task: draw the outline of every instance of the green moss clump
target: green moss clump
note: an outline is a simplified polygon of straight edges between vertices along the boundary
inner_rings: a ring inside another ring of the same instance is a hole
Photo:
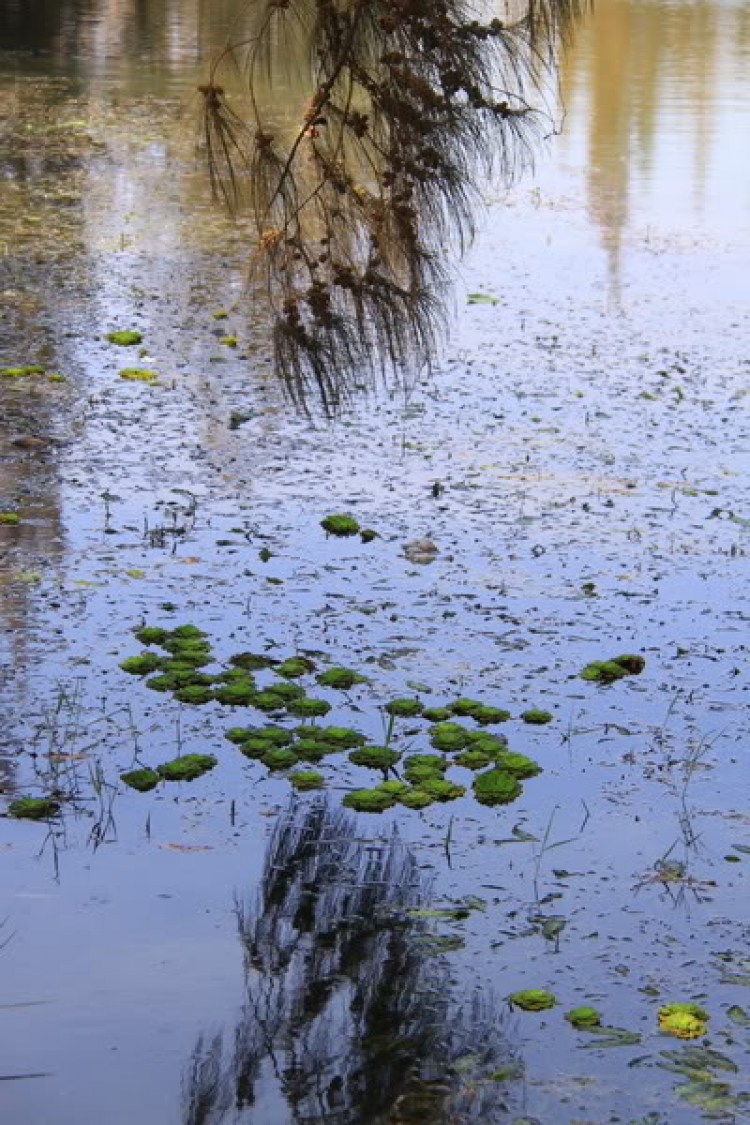
[[[355,535],[361,531],[358,521],[351,516],[345,514],[343,515],[330,515],[321,520],[321,525],[325,531],[333,535],[343,537]]]
[[[324,776],[316,771],[298,771],[289,775],[288,779],[294,788],[300,791],[308,791],[323,788],[325,784]]]
[[[462,717],[473,717],[475,712],[483,707],[482,702],[465,697],[458,699],[451,704],[451,710],[453,714]]]
[[[635,675],[639,675],[644,671],[646,663],[645,659],[641,656],[637,654],[622,654],[613,658],[613,662],[625,669],[628,674]]]
[[[444,722],[433,727],[430,736],[431,744],[437,749],[447,752],[458,752],[466,748],[470,740],[469,732],[461,725],[449,722]]]
[[[263,690],[276,696],[284,703],[291,702],[305,697],[305,690],[300,685],[284,681],[278,681],[270,684]]]
[[[64,373],[55,371],[46,373],[46,378],[48,382],[59,383],[63,383],[67,382],[67,377]]]
[[[327,670],[316,677],[316,681],[320,686],[331,688],[337,690],[348,690],[357,684],[365,683],[369,682],[367,678],[352,670],[342,667],[332,667]]]
[[[143,339],[142,333],[136,330],[118,330],[107,334],[107,341],[114,344],[122,346],[133,346],[141,343]]]
[[[507,751],[508,744],[506,737],[499,735],[493,735],[483,731],[473,731],[468,733],[467,750],[478,751],[485,754],[490,758],[494,760]]]
[[[493,806],[510,803],[522,793],[522,786],[517,778],[499,768],[494,768],[478,775],[473,782],[473,787],[476,799],[480,803],[487,806]]]
[[[586,665],[579,674],[582,679],[604,683],[611,683],[628,675],[639,674],[645,669],[645,661],[642,656],[630,654],[624,654],[604,661],[593,661]]]
[[[271,770],[282,770],[290,768],[298,764],[299,760],[295,752],[287,747],[282,747],[276,746],[263,755],[261,761]]]
[[[160,668],[163,673],[171,677],[175,682],[175,687],[182,687],[192,684],[200,683],[203,687],[213,682],[213,677],[198,671],[195,665],[176,660],[165,660],[160,662]]]
[[[349,760],[355,764],[369,768],[385,770],[393,766],[399,759],[399,753],[384,746],[371,745],[362,747],[353,751],[349,755]]]
[[[256,728],[246,727],[233,727],[227,729],[224,733],[224,737],[228,740],[238,745],[252,738],[257,736],[258,732]]]
[[[192,624],[183,624],[173,628],[170,632],[170,637],[196,642],[200,641],[207,642],[207,634],[198,627]]]
[[[325,700],[311,697],[305,697],[293,701],[289,704],[288,709],[289,713],[299,718],[303,718],[324,717],[331,709],[331,704]]]
[[[274,724],[270,724],[259,728],[253,732],[255,736],[263,738],[270,742],[275,746],[286,746],[292,743],[294,737],[292,732],[280,726]]]
[[[343,798],[343,806],[359,811],[371,813],[380,813],[393,806],[396,799],[394,794],[386,792],[379,788],[372,789],[362,789],[351,791]]]
[[[178,677],[170,673],[164,673],[151,678],[146,681],[146,687],[156,691],[167,692],[177,690],[181,685]]]
[[[146,792],[155,788],[161,779],[159,773],[149,768],[143,768],[132,770],[121,774],[120,779],[129,787],[140,792]]]
[[[542,772],[542,767],[534,760],[522,754],[505,750],[496,759],[497,767],[502,771],[519,779],[526,779],[536,776]]]
[[[209,687],[196,684],[190,684],[177,689],[174,694],[176,699],[181,702],[194,705],[204,705],[214,700],[214,691]]]
[[[16,799],[9,804],[7,811],[9,816],[19,819],[46,820],[56,815],[60,809],[59,803],[49,798],[34,798],[26,796]]]
[[[339,748],[313,739],[301,738],[294,745],[295,752],[301,760],[311,763],[317,763],[330,754],[339,752]]]
[[[492,758],[480,750],[467,750],[458,755],[455,759],[455,763],[470,769],[475,770],[481,769],[490,764]]]
[[[711,1018],[709,1012],[699,1004],[691,1002],[671,1002],[660,1007],[658,1015],[660,1021],[675,1015],[689,1015],[705,1023]]]
[[[21,366],[0,368],[0,376],[8,378],[15,378],[39,374],[45,374],[46,368],[40,365],[23,365]]]
[[[475,709],[471,717],[482,726],[494,725],[508,721],[511,717],[511,713],[505,709],[487,705],[481,705]]]
[[[410,786],[404,782],[392,779],[380,783],[376,788],[382,791],[398,797],[402,794],[410,790]]]
[[[432,777],[420,781],[419,785],[419,789],[435,800],[445,802],[454,800],[464,795],[466,791],[464,787],[456,784],[446,779]]]
[[[157,381],[159,377],[158,372],[150,369],[134,368],[124,368],[119,371],[120,378],[130,381],[138,381],[148,383],[153,383]]]
[[[233,347],[237,347],[239,342],[238,338],[233,335],[224,335],[219,339],[219,343],[225,346]]]
[[[162,645],[169,635],[167,630],[157,627],[145,626],[135,630],[134,634],[139,643],[145,645],[149,645],[153,644]]]
[[[408,790],[398,796],[398,802],[410,809],[415,810],[422,809],[434,803],[434,798],[422,789],[415,787]]]
[[[552,713],[538,708],[531,708],[521,713],[520,717],[525,723],[533,725],[544,725],[552,721],[554,717]]]
[[[255,706],[257,695],[253,681],[243,679],[226,684],[215,690],[214,697],[221,704],[227,706]],[[278,698],[273,696],[274,710],[279,708]]]
[[[360,529],[360,536],[362,543],[366,544],[380,537],[379,533],[373,529],[369,528]]]
[[[314,662],[305,657],[297,656],[288,659],[277,665],[275,669],[278,675],[287,678],[298,678],[306,675],[314,671],[315,667]]]
[[[424,781],[431,779],[440,779],[447,768],[447,762],[442,757],[435,755],[412,755],[404,761],[404,775],[407,781],[420,785]]]
[[[688,1012],[674,1012],[673,1014],[659,1018],[659,1030],[678,1038],[687,1039],[699,1038],[707,1033],[707,1023]]]
[[[302,737],[314,738],[319,741],[327,743],[340,749],[352,749],[366,744],[367,740],[366,736],[352,728],[333,726],[326,727],[302,727],[299,731]]]
[[[589,1006],[580,1006],[571,1010],[565,1014],[565,1019],[569,1022],[577,1029],[582,1029],[601,1026],[601,1014],[595,1007]]]
[[[0,525],[15,526],[20,523],[20,518],[17,513],[8,511],[9,512],[0,512]]]
[[[416,699],[406,698],[398,698],[390,701],[385,705],[385,711],[392,716],[406,718],[414,718],[422,715],[422,705],[420,701]]]
[[[120,663],[120,668],[127,673],[140,676],[147,675],[156,671],[161,667],[162,661],[155,653],[145,652],[139,656],[127,658]]]
[[[230,663],[239,669],[244,669],[250,671],[256,671],[270,666],[273,662],[271,659],[265,656],[248,652],[241,652],[230,657]]]
[[[274,747],[273,743],[263,738],[257,736],[253,736],[241,743],[240,748],[241,753],[247,758],[254,760],[260,760],[279,747]]]
[[[215,767],[217,763],[216,757],[212,755],[200,754],[189,754],[184,756],[168,761],[157,766],[157,770],[163,779],[169,781],[193,781]]]
[[[451,708],[447,706],[439,706],[437,707],[428,707],[423,709],[422,713],[422,717],[433,723],[440,723],[449,720],[453,713]]]
[[[517,991],[509,996],[509,1001],[516,1007],[520,1008],[525,1011],[537,1011],[549,1009],[555,1006],[557,1002],[555,996],[551,993],[545,990],[533,989]]]

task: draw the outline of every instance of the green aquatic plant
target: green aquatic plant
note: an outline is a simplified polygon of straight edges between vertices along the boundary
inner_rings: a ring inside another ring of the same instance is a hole
[[[325,727],[302,727],[297,729],[301,737],[313,738],[321,742],[326,743],[341,749],[352,749],[366,744],[367,740],[366,736],[352,728],[335,726]]]
[[[385,705],[384,709],[390,716],[405,718],[413,718],[421,716],[422,712],[422,704],[418,699],[406,698],[398,698],[390,701]]]
[[[320,686],[331,688],[335,690],[349,690],[357,684],[369,683],[368,678],[350,669],[337,666],[328,669],[316,677],[316,681]]]
[[[430,734],[431,744],[437,749],[447,752],[457,752],[466,748],[470,741],[470,733],[460,724],[445,721],[434,726]]]
[[[380,783],[376,788],[382,791],[397,797],[410,790],[410,786],[404,782],[394,779],[390,779]]]
[[[47,820],[57,815],[60,810],[60,803],[50,798],[36,798],[25,796],[14,800],[8,805],[7,814],[11,817],[19,819]]]
[[[446,771],[448,763],[443,757],[436,755],[412,755],[404,760],[404,775],[407,781],[420,785],[424,781],[431,779],[440,779]]]
[[[499,768],[494,768],[478,775],[473,782],[473,788],[475,796],[478,802],[487,806],[493,806],[511,803],[522,793],[522,785],[517,778]]]
[[[247,758],[253,760],[257,760],[262,759],[273,750],[280,748],[274,746],[274,744],[268,740],[257,736],[252,736],[241,743],[239,747],[242,754]]]
[[[330,515],[321,520],[321,526],[326,532],[335,536],[345,537],[355,535],[360,532],[360,526],[357,520],[346,514],[341,515]]]
[[[352,763],[369,768],[385,770],[393,766],[399,760],[400,754],[386,746],[368,745],[350,752],[349,759]]]
[[[565,1014],[565,1018],[575,1029],[584,1029],[593,1027],[597,1027],[601,1025],[601,1014],[595,1007],[583,1005],[572,1009]]]
[[[129,787],[140,792],[146,792],[155,788],[161,780],[160,774],[154,770],[149,768],[142,768],[120,773],[120,779]]]
[[[292,786],[299,791],[308,791],[323,788],[325,784],[324,776],[316,771],[297,771],[289,775],[288,779]]]
[[[331,704],[327,701],[322,699],[310,697],[304,697],[293,701],[289,704],[287,709],[290,715],[300,718],[307,718],[322,717],[329,713],[331,709]]]
[[[46,371],[46,367],[39,365],[23,365],[0,368],[0,377],[9,378],[17,378],[32,375],[43,375]]]
[[[452,801],[464,795],[466,791],[464,787],[444,778],[436,777],[431,777],[420,780],[419,789],[428,795],[431,799],[443,802]]]
[[[481,769],[489,765],[492,760],[490,756],[480,750],[475,750],[469,749],[456,756],[455,760],[455,764],[474,770]]]
[[[409,789],[398,795],[398,802],[408,808],[414,810],[420,810],[434,803],[434,798],[422,789],[415,787]]]
[[[237,347],[239,342],[238,338],[234,335],[225,335],[219,338],[219,343],[222,345],[232,347]]]
[[[188,640],[192,642],[203,642],[209,645],[208,635],[198,627],[189,623],[176,626],[170,632],[170,637],[184,641]]]
[[[275,670],[279,676],[292,679],[301,677],[311,673],[315,670],[315,663],[307,657],[297,656],[285,660],[276,666]]]
[[[511,717],[511,713],[505,709],[488,705],[481,705],[475,708],[471,716],[478,723],[483,726],[494,725],[508,721]]]
[[[305,697],[305,690],[301,685],[289,682],[284,680],[271,683],[264,688],[265,692],[275,695],[284,703],[288,703]]]
[[[604,661],[592,661],[583,668],[579,674],[580,678],[590,681],[600,682],[605,684],[612,683],[628,675],[638,675],[645,669],[645,659],[639,655],[623,654]]]
[[[379,813],[393,806],[396,800],[395,795],[379,788],[363,789],[350,791],[343,799],[343,806],[362,812]]]
[[[289,769],[299,763],[299,759],[296,753],[288,747],[275,746],[264,754],[261,760],[272,771]]]
[[[708,1011],[700,1005],[690,1002],[672,1002],[660,1007],[658,1015],[659,1023],[659,1029],[663,1032],[678,1038],[689,1039],[700,1037],[706,1034],[708,1021],[710,1017]]]
[[[157,381],[159,377],[159,373],[151,369],[133,368],[125,368],[120,370],[119,375],[121,379],[132,381],[138,381],[148,383],[153,383]]]
[[[196,779],[212,769],[217,765],[217,758],[212,755],[194,753],[173,759],[157,766],[157,771],[165,781],[191,781]]]
[[[502,750],[496,759],[498,769],[519,779],[527,779],[536,776],[542,772],[542,767],[534,760],[520,753]]]
[[[143,652],[141,655],[127,658],[120,663],[119,667],[124,671],[130,674],[141,676],[150,674],[160,669],[162,665],[162,660],[156,654],[149,652]]]
[[[369,528],[360,529],[360,538],[363,544],[366,544],[380,537],[379,533],[373,529]]]
[[[162,645],[164,641],[168,639],[169,635],[168,631],[160,627],[144,626],[135,630],[134,634],[139,643],[146,645]]]
[[[248,679],[243,679],[224,684],[215,690],[214,695],[215,700],[225,706],[256,706],[257,695],[254,682]],[[272,697],[273,709],[279,709],[280,702],[276,696]]]
[[[158,675],[146,680],[146,686],[152,690],[163,692],[168,692],[177,690],[182,684],[179,676],[169,672]]]
[[[224,733],[224,737],[235,744],[239,745],[251,738],[258,737],[258,732],[257,728],[247,727],[233,727],[227,729]]]
[[[7,511],[5,512],[0,512],[0,525],[15,526],[20,523],[20,516],[15,512]]]
[[[525,723],[533,725],[544,725],[552,721],[554,717],[550,712],[536,708],[531,708],[521,713],[520,717]]]
[[[107,341],[114,344],[124,346],[133,346],[141,343],[143,339],[142,333],[136,330],[118,330],[107,334]]]
[[[462,717],[473,717],[475,711],[482,708],[481,702],[467,697],[461,697],[453,702],[450,706],[453,714]]]
[[[449,720],[453,714],[452,709],[448,706],[425,707],[422,712],[422,717],[432,723],[440,723]]]
[[[206,704],[214,700],[214,692],[210,687],[197,684],[188,684],[176,690],[174,694],[176,699],[181,702],[197,706]]]
[[[509,996],[509,1000],[512,1005],[526,1011],[539,1011],[549,1009],[555,1006],[557,1002],[555,997],[552,993],[545,990],[535,989],[528,989],[515,992]]]
[[[327,756],[341,751],[341,747],[312,738],[306,738],[302,737],[294,745],[295,752],[300,759],[312,763],[317,763]]]
[[[239,669],[244,669],[248,671],[258,671],[270,666],[275,663],[272,659],[264,655],[247,652],[242,652],[232,655],[228,662]]]

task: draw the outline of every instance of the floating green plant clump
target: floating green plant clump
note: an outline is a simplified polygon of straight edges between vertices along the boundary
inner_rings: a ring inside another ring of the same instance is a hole
[[[437,755],[412,755],[404,761],[404,775],[407,780],[418,785],[424,781],[431,779],[440,779],[446,771],[448,764],[445,759]]]
[[[216,701],[226,706],[247,706],[254,703],[256,696],[255,684],[251,680],[241,679],[224,685],[215,690],[214,695]],[[282,705],[278,697],[272,696],[271,701],[272,705],[270,709],[278,709]]]
[[[204,705],[214,700],[214,691],[209,687],[196,684],[189,684],[176,690],[174,694],[178,701],[194,705]]]
[[[143,339],[142,333],[136,330],[118,330],[107,334],[107,341],[114,344],[124,346],[132,346],[140,344]]]
[[[189,754],[161,764],[157,767],[157,771],[164,780],[171,781],[193,781],[215,767],[217,763],[216,757],[212,755],[200,754]]]
[[[552,721],[554,716],[550,712],[536,708],[532,708],[522,712],[520,718],[526,723],[532,725],[544,725]]]
[[[527,779],[536,776],[542,772],[542,767],[534,760],[520,753],[503,750],[496,759],[498,769],[519,779]]]
[[[130,381],[136,381],[148,383],[153,383],[157,381],[159,377],[159,373],[151,369],[135,368],[125,368],[120,370],[119,374],[122,379]]]
[[[325,700],[311,697],[305,697],[292,701],[288,707],[289,714],[299,718],[312,718],[325,716],[331,709],[331,704]]]
[[[147,675],[158,670],[161,666],[162,662],[154,653],[144,652],[139,656],[127,658],[120,663],[120,668],[127,673],[140,676]]]
[[[18,378],[33,375],[44,375],[47,369],[41,365],[21,365],[16,366],[0,368],[0,377],[9,378]]]
[[[593,661],[586,665],[579,674],[582,679],[609,684],[628,675],[638,675],[645,669],[645,659],[638,655],[624,654],[604,661]]]
[[[458,752],[466,748],[470,741],[470,732],[464,727],[459,724],[448,722],[443,722],[433,727],[430,737],[430,741],[435,748],[447,752]]]
[[[6,511],[8,512],[0,512],[0,524],[10,526],[15,526],[19,524],[20,518],[16,512]]]
[[[445,802],[454,800],[464,795],[466,791],[464,787],[444,778],[437,778],[433,777],[422,780],[419,785],[419,789],[433,800],[441,801]]]
[[[367,678],[356,672],[350,669],[339,667],[332,667],[327,670],[316,677],[316,681],[320,686],[331,688],[335,690],[348,690],[356,685],[369,682]]]
[[[291,748],[276,746],[269,750],[261,759],[264,764],[271,770],[283,770],[288,769],[298,764],[299,760],[297,755]]]
[[[396,800],[395,795],[380,788],[352,790],[343,799],[343,806],[362,812],[379,813],[393,806]]]
[[[395,717],[411,718],[421,716],[422,712],[422,705],[419,700],[408,698],[398,698],[390,701],[385,705],[385,711],[389,714]]]
[[[356,519],[349,515],[345,514],[339,515],[330,515],[321,520],[321,527],[327,532],[335,536],[345,537],[355,535],[360,532],[360,525]]]
[[[414,787],[398,795],[398,802],[407,808],[414,810],[420,810],[434,803],[434,798],[422,789]]]
[[[9,816],[18,819],[47,820],[57,815],[60,809],[60,805],[57,801],[47,798],[35,798],[26,796],[16,799],[9,804],[7,812]]]
[[[386,770],[394,765],[399,759],[399,753],[384,746],[365,746],[351,752],[348,757],[354,764],[370,768]]]
[[[597,1027],[601,1025],[601,1016],[598,1010],[592,1006],[580,1006],[570,1010],[565,1014],[565,1018],[575,1029],[584,1029],[593,1027]]]
[[[319,789],[324,787],[325,783],[323,776],[318,771],[297,771],[290,774],[288,779],[291,785],[300,792]]]
[[[144,645],[150,645],[154,644],[161,645],[169,636],[169,632],[162,628],[145,626],[136,630],[134,635],[139,642]]]
[[[549,1009],[555,1006],[557,1002],[555,996],[546,990],[532,989],[518,991],[510,995],[509,1000],[512,1005],[526,1011],[537,1011]]]
[[[277,665],[275,670],[279,676],[286,678],[298,678],[306,675],[314,671],[315,667],[314,663],[308,657],[296,656],[288,659]]]
[[[440,723],[451,719],[453,713],[451,708],[447,706],[439,706],[435,707],[425,707],[422,712],[422,717],[433,723]]]
[[[494,768],[477,776],[473,783],[473,788],[476,799],[483,805],[492,806],[511,803],[522,793],[522,786],[517,778],[499,768]]]
[[[689,1039],[700,1037],[706,1034],[709,1017],[708,1011],[698,1004],[687,1002],[674,1002],[662,1006],[659,1010],[659,1027],[662,1032],[678,1038]]]
[[[129,787],[140,792],[147,792],[154,789],[161,780],[160,774],[152,769],[148,768],[142,768],[121,773],[119,778]]]
[[[267,692],[274,695],[284,703],[289,703],[305,697],[305,690],[301,685],[289,682],[285,680],[272,683],[266,689]]]

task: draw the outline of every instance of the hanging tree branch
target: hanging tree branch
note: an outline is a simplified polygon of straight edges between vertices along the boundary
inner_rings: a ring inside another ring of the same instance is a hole
[[[276,363],[294,396],[300,399],[311,380],[329,405],[339,397],[342,372],[371,372],[428,362],[434,351],[447,275],[444,263],[445,244],[464,249],[474,233],[473,219],[481,177],[499,173],[507,182],[530,155],[542,116],[529,99],[540,91],[553,63],[556,49],[587,0],[517,0],[513,16],[481,23],[465,0],[249,0],[241,15],[251,28],[215,58],[203,95],[205,144],[214,196],[234,212],[248,205],[258,236],[251,263],[254,286],[269,302]],[[311,93],[291,137],[258,93],[290,73],[290,58]],[[247,85],[249,110],[244,115],[230,108],[221,82],[228,66],[237,67]]]

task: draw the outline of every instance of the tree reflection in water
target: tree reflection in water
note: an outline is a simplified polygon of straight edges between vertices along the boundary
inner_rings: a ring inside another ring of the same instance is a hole
[[[293,803],[276,826],[256,900],[250,906],[238,904],[239,933],[245,950],[247,996],[231,1050],[225,1050],[222,1036],[198,1041],[185,1082],[184,1125],[217,1125],[221,1122],[255,1120],[262,1098],[264,1125],[298,1122],[346,1125],[488,1122],[504,1119],[506,1089],[490,1076],[511,1058],[502,1017],[486,989],[462,995],[445,960],[431,947],[429,922],[417,914],[430,897],[431,879],[420,870],[412,850],[394,832],[388,839],[360,839],[354,817],[321,801],[309,806]]]

